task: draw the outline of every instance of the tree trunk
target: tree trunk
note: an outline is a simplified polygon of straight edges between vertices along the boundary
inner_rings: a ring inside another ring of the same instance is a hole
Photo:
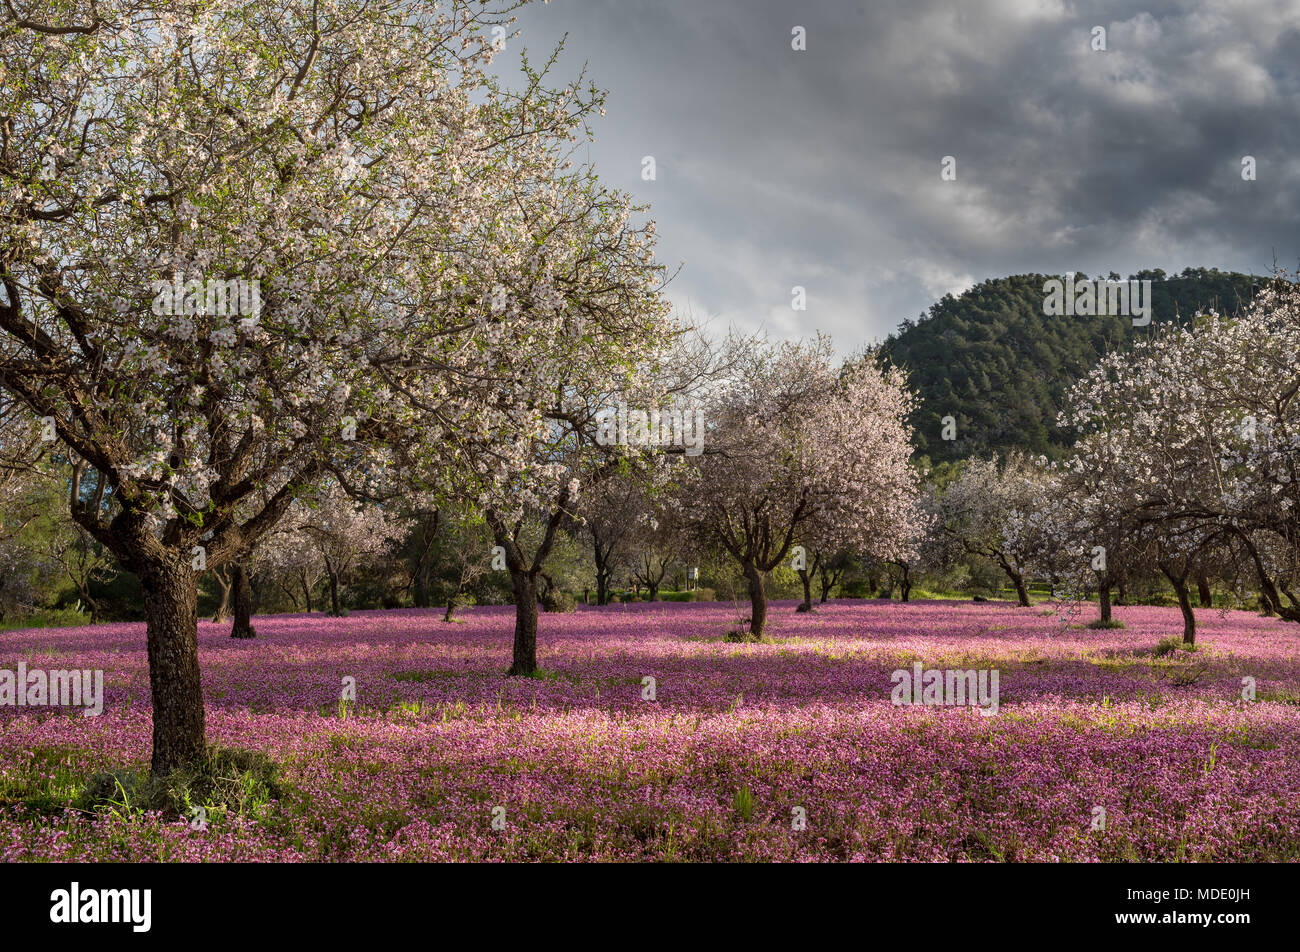
[[[1005,570],[1012,581],[1016,591],[1018,602],[1021,607],[1029,607],[1031,603],[1028,594],[1022,575],[1018,572],[1008,566],[1004,566]]]
[[[231,638],[248,639],[255,637],[255,629],[251,623],[253,608],[253,593],[247,570],[242,563],[236,562],[233,567],[232,586],[234,590],[234,622],[231,634]]]
[[[1183,640],[1185,644],[1195,644],[1195,618],[1190,599],[1190,592],[1184,580],[1175,580],[1174,585],[1184,620],[1184,629]]]
[[[512,664],[507,673],[509,676],[530,675],[537,671],[536,647],[538,614],[537,576],[524,571],[512,571],[512,587],[515,599],[516,617]]]
[[[277,585],[289,600],[293,608],[294,612],[298,612],[300,608],[299,602],[297,594],[292,585],[287,585],[282,581],[277,581]]]
[[[304,593],[305,599],[305,607],[306,613],[310,614],[313,610],[311,594],[311,588],[307,581],[306,573],[300,573],[300,579]]]
[[[153,708],[153,737],[152,770],[155,775],[163,775],[177,768],[196,764],[205,755],[205,714],[197,647],[197,582],[195,573],[189,562],[178,558],[172,561],[150,564],[139,571],[145,607],[147,650]]]
[[[416,572],[414,580],[413,601],[414,607],[421,608],[426,608],[431,607],[431,601],[426,574],[421,566]]]
[[[1300,609],[1284,607],[1281,596],[1275,583],[1267,573],[1257,549],[1245,533],[1237,533],[1250,556],[1255,567],[1260,587],[1261,600],[1269,611],[1276,614],[1285,620],[1300,621]]]
[[[609,584],[611,572],[609,565],[609,553],[602,554],[601,546],[597,543],[594,547],[594,558],[596,570],[597,605],[607,605],[609,601]]]
[[[1110,622],[1112,617],[1111,588],[1109,583],[1099,583],[1098,590],[1099,595],[1100,619],[1103,622]]]
[[[748,592],[752,608],[749,630],[750,637],[754,640],[762,639],[766,617],[766,597],[763,585],[762,574],[753,563],[747,563],[743,567],[748,586]]]
[[[810,574],[806,568],[802,568],[798,570],[802,585],[804,594],[804,600],[796,609],[797,612],[804,613],[809,613],[813,612]]]
[[[1278,613],[1283,619],[1295,622],[1300,620],[1300,601],[1287,585],[1280,582],[1278,586],[1291,604],[1290,608],[1279,603],[1279,609]]]
[[[330,614],[335,617],[341,617],[342,613],[339,600],[339,576],[337,572],[329,571],[329,585],[331,605],[331,610]]]
[[[220,589],[220,596],[219,603],[212,619],[215,624],[220,624],[230,619],[230,600],[232,588],[232,579],[223,571],[217,571],[212,573]]]
[[[454,593],[448,597],[445,614],[443,620],[446,623],[451,623],[453,620],[453,614],[456,607],[456,597]]]
[[[1212,607],[1213,603],[1213,597],[1207,577],[1203,574],[1196,575],[1196,582],[1198,593],[1198,600],[1201,607]]]
[[[1127,605],[1128,601],[1128,593],[1127,580],[1124,576],[1119,581],[1119,587],[1118,596],[1116,603],[1120,605]]]
[[[1162,572],[1170,582],[1175,591],[1184,622],[1183,643],[1190,645],[1195,643],[1195,617],[1191,604],[1189,588],[1186,581],[1186,574],[1178,576],[1166,565],[1162,564],[1160,567]]]
[[[910,593],[912,586],[910,575],[910,566],[900,563],[901,571],[900,587],[901,591],[901,601],[908,602],[910,598]]]

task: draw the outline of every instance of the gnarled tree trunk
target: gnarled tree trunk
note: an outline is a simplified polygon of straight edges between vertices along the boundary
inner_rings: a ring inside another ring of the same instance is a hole
[[[753,563],[745,563],[743,567],[748,586],[748,592],[751,603],[751,616],[749,628],[750,637],[755,640],[761,639],[764,631],[767,608],[762,574]]]
[[[230,608],[230,601],[232,589],[232,580],[224,567],[211,573],[218,584],[220,596],[217,608],[211,621],[218,624],[225,622],[231,617]]]
[[[612,572],[611,570],[609,553],[597,543],[594,548],[596,575],[597,605],[609,605],[609,584]]]
[[[820,602],[824,604],[828,602],[830,592],[836,583],[837,584],[842,571],[833,573],[824,564],[819,568],[820,592]]]
[[[1201,607],[1212,607],[1213,603],[1213,599],[1212,592],[1207,577],[1203,574],[1196,575],[1196,582],[1198,593],[1198,600]]]
[[[1195,644],[1195,618],[1190,599],[1190,593],[1187,585],[1180,580],[1175,582],[1174,586],[1184,621],[1184,628],[1183,641],[1187,644]]]
[[[1184,622],[1183,643],[1190,645],[1195,643],[1195,634],[1196,622],[1194,612],[1192,607],[1186,573],[1181,575],[1177,574],[1168,565],[1160,564],[1161,570],[1171,584],[1175,591]]]
[[[232,572],[232,587],[234,591],[234,622],[231,634],[231,638],[248,639],[255,637],[255,629],[251,622],[254,598],[248,572],[243,562],[235,562]]]
[[[1009,566],[1004,565],[1004,570],[1010,579],[1016,592],[1018,603],[1020,607],[1029,607],[1031,604],[1022,574]]]
[[[902,602],[908,602],[910,598],[910,593],[912,586],[912,581],[910,575],[910,564],[900,562],[896,564],[900,566],[901,573],[900,582],[900,593]]]
[[[342,617],[342,612],[339,597],[339,574],[332,570],[328,572],[331,607],[330,615],[334,617]]]
[[[516,612],[512,664],[507,675],[532,675],[538,668],[536,650],[538,615],[537,576],[527,571],[512,570],[511,576]]]
[[[805,568],[798,569],[804,593],[804,600],[796,609],[797,612],[811,613],[813,610],[811,588],[811,580],[809,571]]]
[[[998,563],[1011,581],[1017,594],[1018,604],[1022,607],[1030,607],[1030,601],[1022,573],[1001,553],[994,550],[993,553]]]
[[[188,561],[177,557],[144,565],[137,568],[145,604],[147,650],[153,706],[153,740],[152,769],[156,776],[198,762],[205,754],[205,714],[197,647],[197,582],[195,570]]]

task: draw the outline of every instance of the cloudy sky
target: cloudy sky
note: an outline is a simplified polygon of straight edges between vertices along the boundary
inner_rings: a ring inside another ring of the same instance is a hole
[[[883,337],[938,298],[989,277],[1026,272],[1180,270],[1189,265],[1267,273],[1275,260],[1294,270],[1300,248],[1300,0],[1185,3],[1067,3],[1056,0],[891,0],[553,0],[520,11],[519,33],[497,64],[507,70],[522,43],[536,62],[568,33],[557,76],[567,81],[586,63],[591,79],[609,92],[607,115],[597,121],[590,157],[605,180],[649,203],[660,231],[660,259],[683,269],[669,288],[673,303],[720,328],[730,324],[789,337],[826,330],[844,351]],[[807,311],[791,308],[791,288],[807,288]],[[941,180],[943,157],[955,158],[956,181]],[[1257,180],[1242,180],[1242,159],[1254,156]],[[642,159],[655,157],[656,180],[642,180]],[[1106,28],[1104,53],[1091,48],[1095,26]],[[806,51],[791,49],[795,26],[806,30]]]

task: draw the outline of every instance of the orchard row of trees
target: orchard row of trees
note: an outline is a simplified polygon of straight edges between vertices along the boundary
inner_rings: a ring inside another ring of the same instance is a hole
[[[0,13],[0,490],[30,502],[47,488],[64,500],[67,538],[139,579],[153,702],[153,770],[162,773],[201,759],[206,739],[197,640],[199,586],[227,592],[236,637],[254,637],[253,606],[267,580],[310,601],[322,585],[335,612],[350,573],[400,544],[413,554],[412,601],[428,600],[436,578],[452,600],[499,572],[516,607],[510,674],[538,670],[538,603],[565,589],[554,568],[577,539],[590,546],[599,602],[629,550],[648,589],[683,552],[727,560],[744,581],[751,612],[743,638],[762,639],[768,619],[765,577],[786,563],[802,573],[806,597],[857,555],[897,568],[904,595],[940,537],[1018,573],[1080,571],[1055,545],[1093,543],[1104,524],[1115,573],[1151,557],[1171,581],[1190,578],[1213,558],[1253,559],[1279,610],[1292,582],[1278,560],[1294,549],[1291,393],[1273,377],[1295,363],[1294,299],[1274,295],[1252,320],[1170,333],[1102,366],[1077,392],[1070,423],[1084,435],[1071,467],[1024,477],[1056,482],[1071,504],[1002,506],[956,484],[939,494],[911,461],[914,401],[903,372],[864,352],[840,361],[826,338],[779,344],[733,334],[713,340],[671,315],[646,211],[573,159],[604,99],[591,83],[553,81],[554,56],[509,88],[487,68],[510,27],[509,10],[468,2],[340,0],[327,4],[69,0],[52,6],[13,0]],[[962,479],[1008,481],[1006,466],[971,463]],[[33,530],[6,505],[0,544]],[[1251,439],[1234,435],[1247,409],[1258,427]]]
[[[648,529],[674,526],[734,557],[751,590],[751,636],[762,637],[766,608],[760,577],[786,556],[803,530],[875,535],[882,549],[900,545],[912,512],[904,379],[865,357],[840,367],[826,342],[774,346],[737,338],[711,344],[669,316],[652,221],[572,157],[604,95],[586,82],[552,83],[553,58],[509,89],[487,70],[513,18],[480,3],[372,2],[229,4],[75,0],[52,7],[10,3],[0,16],[0,389],[5,393],[4,470],[15,483],[43,459],[55,468],[75,530],[140,581],[153,701],[153,770],[164,772],[202,758],[206,734],[197,645],[198,587],[207,574],[230,588],[237,637],[253,636],[250,590],[260,562],[287,576],[325,567],[333,608],[347,569],[399,532],[398,500],[411,500],[472,532],[480,524],[509,578],[516,609],[512,675],[537,670],[537,601],[556,545],[582,520],[582,502],[620,479],[646,488]],[[638,436],[601,439],[598,417],[612,407],[690,409],[706,409],[711,451],[680,467],[685,441],[649,447]]]
[[[102,0],[46,5],[17,1],[0,13],[0,384],[27,425],[52,434],[71,471],[65,496],[72,519],[142,584],[153,701],[153,768],[164,772],[203,757],[206,734],[196,638],[198,578],[243,563],[273,531],[307,531],[293,511],[328,497],[334,484],[360,503],[419,493],[471,499],[500,540],[517,536],[529,511],[564,518],[593,454],[589,416],[614,393],[643,394],[676,330],[661,295],[665,270],[653,259],[654,228],[626,196],[604,187],[572,154],[604,96],[587,82],[552,83],[551,59],[509,90],[487,69],[511,18],[482,4],[344,0],[328,4],[269,3],[258,6]],[[257,282],[252,311],[203,305],[201,288],[232,281]],[[159,307],[157,286],[175,281],[187,289],[183,306]],[[541,568],[523,563],[513,546],[511,576],[528,582]],[[518,650],[515,671],[536,662]]]
[[[1001,566],[1025,606],[1029,603],[1024,580],[1032,575],[1072,593],[1097,592],[1103,625],[1110,622],[1112,595],[1156,574],[1167,582],[1183,613],[1185,642],[1194,643],[1193,585],[1201,605],[1211,604],[1214,581],[1241,603],[1254,596],[1264,612],[1300,622],[1300,333],[1300,288],[1280,274],[1241,314],[1202,314],[1189,326],[1163,325],[1127,352],[1108,355],[1071,391],[1060,423],[1080,434],[1069,456],[1054,465],[1013,454],[1002,461],[970,461],[926,499],[937,520],[926,553],[938,565],[956,549],[983,555]]]

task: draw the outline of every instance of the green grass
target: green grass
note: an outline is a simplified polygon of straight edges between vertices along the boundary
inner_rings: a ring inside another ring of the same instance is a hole
[[[90,624],[90,615],[72,608],[66,609],[53,609],[16,619],[0,621],[0,632],[41,628],[81,627]]]
[[[169,816],[193,818],[199,816],[211,823],[226,815],[258,817],[269,802],[282,794],[276,765],[265,755],[259,752],[229,748],[211,747],[200,764],[156,777],[143,769],[126,768],[92,774],[69,806],[88,812],[109,812],[125,817],[148,811],[160,811]]]
[[[1112,618],[1108,620],[1104,620],[1099,618],[1087,624],[1086,627],[1090,629],[1122,629],[1126,627],[1124,622],[1120,619]]]
[[[1164,657],[1172,654],[1177,651],[1194,652],[1198,649],[1195,644],[1186,644],[1181,636],[1170,636],[1158,642],[1154,649],[1154,655],[1157,657]]]

